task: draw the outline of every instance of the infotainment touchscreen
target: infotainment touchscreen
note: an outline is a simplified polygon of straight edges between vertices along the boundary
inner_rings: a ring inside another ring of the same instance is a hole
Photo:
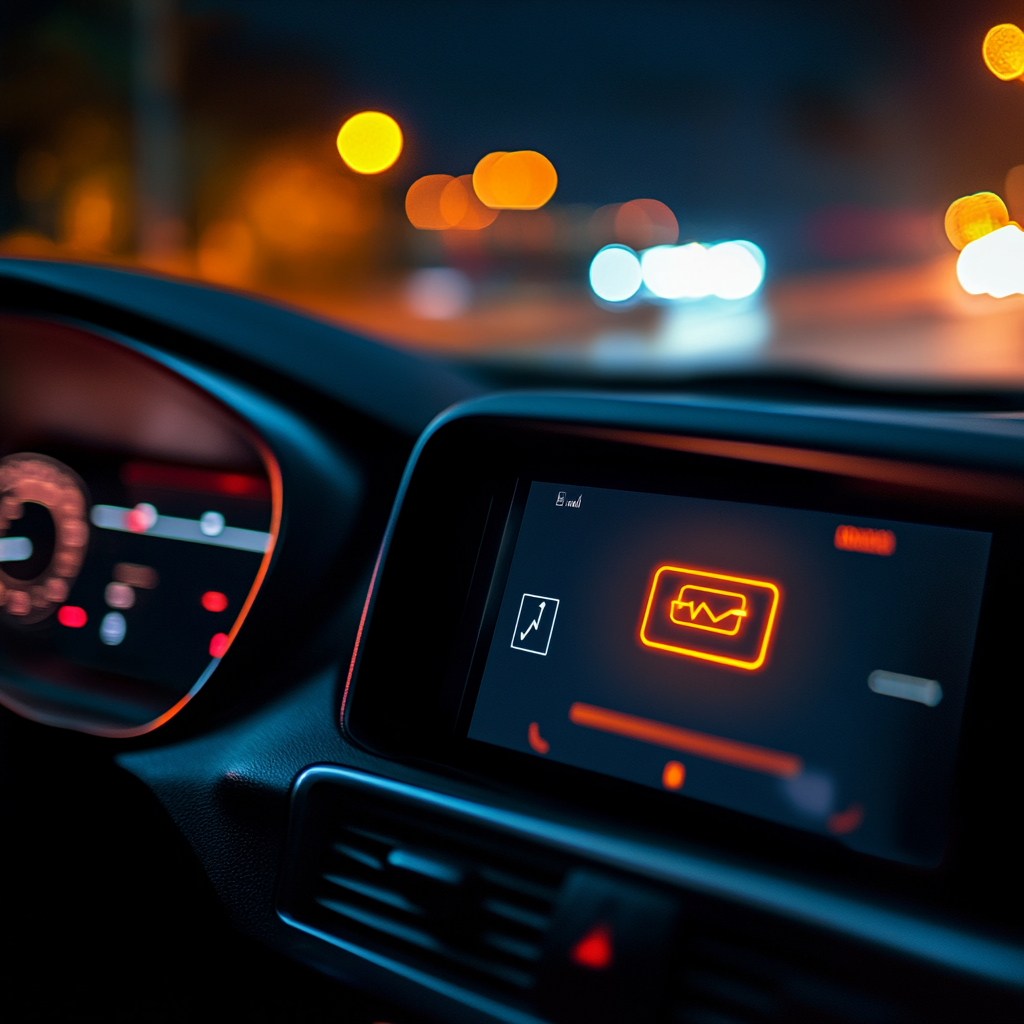
[[[471,739],[627,780],[836,838],[858,851],[918,865],[937,865],[945,843],[954,762],[992,535],[977,531],[722,501],[535,482],[531,483],[467,734]]]

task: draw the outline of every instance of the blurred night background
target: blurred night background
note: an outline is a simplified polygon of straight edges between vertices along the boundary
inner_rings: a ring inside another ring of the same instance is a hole
[[[997,191],[1024,223],[1024,193],[1015,198],[1007,172],[1024,163],[1024,82],[996,80],[979,56],[986,31],[996,23],[1024,21],[1024,3],[882,0],[518,3],[314,2],[310,0],[6,0],[0,7],[0,255],[104,262],[191,277],[292,303],[396,344],[476,358],[591,366],[610,373],[655,372],[731,359],[819,368],[860,377],[1024,382],[1024,297],[968,296],[955,282],[956,253],[943,234],[943,213],[955,197],[984,190]],[[587,283],[590,260],[608,242],[645,243],[616,235],[614,204],[655,199],[676,215],[679,242],[749,239],[765,254],[768,275],[758,296],[733,308],[636,301],[617,307],[596,301]],[[558,191],[541,210],[505,210],[483,230],[418,231],[405,215],[405,192],[423,174],[468,175],[485,153],[537,149],[558,169]],[[378,175],[355,174],[340,158],[334,140],[345,118],[361,110],[383,110],[400,123],[406,144],[394,167]]]

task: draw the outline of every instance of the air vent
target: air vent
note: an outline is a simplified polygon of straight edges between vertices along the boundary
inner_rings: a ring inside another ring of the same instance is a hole
[[[320,848],[305,851],[306,874],[290,912],[317,930],[412,962],[421,967],[511,995],[527,996],[535,985],[544,942],[567,866],[512,843],[499,845],[495,837],[439,816],[430,822],[421,812],[414,820],[399,805],[371,804],[357,798],[342,799],[309,837]]]

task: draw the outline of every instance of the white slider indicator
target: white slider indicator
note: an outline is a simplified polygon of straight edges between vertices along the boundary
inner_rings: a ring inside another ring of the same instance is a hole
[[[943,691],[939,681],[876,669],[868,676],[868,686],[874,693],[920,703],[930,707],[936,706],[942,699]]]
[[[132,509],[116,506],[100,504],[93,506],[90,517],[92,524],[99,528],[184,541],[232,549],[264,553],[270,545],[271,537],[269,533],[236,527],[222,526],[217,533],[210,533],[210,513],[204,514],[203,520],[197,520],[158,514],[150,505],[145,508],[143,514],[138,513],[141,506]]]

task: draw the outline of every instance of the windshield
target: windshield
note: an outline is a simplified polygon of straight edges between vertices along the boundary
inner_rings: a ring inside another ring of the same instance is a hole
[[[990,34],[1014,12],[1002,3],[832,2],[430,3],[221,0],[43,1],[4,5],[0,158],[0,251],[6,255],[108,262],[194,278],[287,301],[393,344],[489,363],[580,371],[625,379],[725,370],[817,372],[853,380],[1014,387],[1024,384],[1024,237],[1012,221],[1024,221],[1024,33]],[[981,192],[995,193],[1005,205],[980,228],[972,206],[959,234],[943,229],[951,202]]]

